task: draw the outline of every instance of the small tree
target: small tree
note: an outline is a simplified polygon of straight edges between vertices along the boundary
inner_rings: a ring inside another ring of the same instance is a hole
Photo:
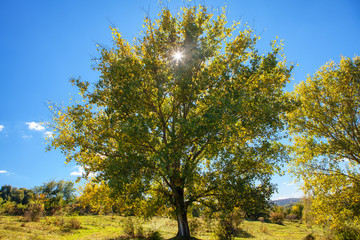
[[[294,159],[292,163],[294,175],[304,182],[304,190],[312,196],[311,210],[316,222],[325,224],[330,223],[330,227],[345,229],[344,225],[359,223],[360,219],[360,174],[359,170],[360,162],[360,136],[359,132],[360,126],[360,57],[348,58],[343,57],[338,65],[331,61],[312,76],[297,86],[292,94],[299,107],[288,115],[289,127],[293,140],[293,147]]]
[[[11,192],[13,187],[10,185],[3,185],[0,190],[0,195],[2,199],[6,201],[11,200]]]
[[[270,183],[270,177],[280,166],[283,150],[282,146],[276,142],[284,125],[279,116],[287,110],[288,104],[283,89],[290,76],[290,69],[282,57],[281,46],[274,41],[270,52],[262,55],[254,48],[258,39],[246,25],[232,37],[239,23],[228,27],[225,12],[220,12],[216,17],[203,6],[182,9],[178,15],[173,15],[166,7],[155,22],[148,18],[144,19],[145,29],[142,35],[131,44],[125,40],[117,29],[112,28],[114,41],[113,48],[99,47],[100,54],[95,67],[101,74],[99,81],[93,84],[77,79],[71,80],[79,89],[85,103],[62,108],[54,104],[50,107],[54,113],[53,126],[56,131],[50,146],[62,149],[69,162],[73,160],[83,166],[87,173],[94,172],[120,195],[136,203],[151,201],[155,203],[167,203],[168,208],[173,207],[178,224],[178,237],[189,239],[190,233],[187,218],[187,210],[192,203],[197,202],[213,208],[232,208],[241,202],[255,200],[249,199],[247,193],[262,191],[257,195],[268,201],[275,188]]]
[[[124,205],[125,199],[116,198],[116,196],[113,196],[112,191],[108,185],[104,183],[96,183],[95,181],[89,180],[81,189],[81,194],[78,200],[80,204],[83,208],[89,208],[90,211],[93,211],[99,214],[104,214],[114,212],[114,211],[119,213],[124,209]]]
[[[41,195],[45,205],[45,210],[49,213],[66,205],[72,203],[75,199],[75,193],[76,189],[74,188],[74,184],[72,181],[58,180],[60,181],[52,180],[47,182],[40,186],[34,188],[34,190],[35,194],[40,195]]]

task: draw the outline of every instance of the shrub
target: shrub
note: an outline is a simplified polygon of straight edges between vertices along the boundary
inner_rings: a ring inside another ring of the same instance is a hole
[[[10,215],[15,215],[17,211],[16,207],[16,203],[11,201],[7,201],[2,205],[3,211],[4,213]]]
[[[279,224],[283,224],[284,219],[284,215],[281,213],[271,213],[270,215],[270,219],[272,223]]]
[[[24,214],[24,220],[27,221],[35,221],[35,222],[39,221],[42,216],[43,216],[44,212],[44,208],[43,204],[39,203],[32,202],[30,203],[29,203],[28,207]]]
[[[290,221],[292,222],[297,219],[298,219],[298,215],[296,214],[288,214],[285,218]]]
[[[347,226],[335,230],[334,232],[335,238],[337,240],[360,240],[360,229],[355,227]]]
[[[230,220],[226,219],[220,219],[218,226],[215,230],[215,236],[217,240],[230,240],[234,239],[235,234],[236,236],[237,230],[235,226],[234,226]]]
[[[233,212],[233,213],[225,215],[222,216],[215,231],[215,235],[216,239],[221,240],[229,240],[234,239],[234,237],[238,235],[241,231],[241,230],[240,226],[243,221],[243,217],[244,215],[240,212]]]
[[[67,229],[71,229],[69,230],[76,229],[80,229],[81,227],[81,222],[76,218],[71,218],[66,222],[65,227]]]
[[[259,221],[262,223],[264,223],[265,220],[264,217],[259,217],[258,220]]]
[[[62,216],[55,216],[52,221],[52,224],[61,228],[63,228],[65,224],[65,222],[66,222],[64,217]]]

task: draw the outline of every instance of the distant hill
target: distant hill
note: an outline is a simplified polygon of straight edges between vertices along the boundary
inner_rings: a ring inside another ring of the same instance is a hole
[[[280,199],[272,201],[274,203],[279,206],[282,206],[287,205],[293,203],[295,203],[301,201],[301,198],[287,198],[285,199]]]

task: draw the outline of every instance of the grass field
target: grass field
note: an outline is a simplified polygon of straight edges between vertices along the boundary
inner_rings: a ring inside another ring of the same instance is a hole
[[[151,231],[159,231],[163,239],[168,239],[175,236],[177,231],[177,222],[166,218],[154,218],[149,221],[142,221],[133,217],[109,216],[89,216],[67,217],[47,217],[42,219],[38,222],[27,222],[23,221],[22,217],[6,216],[0,216],[0,239],[32,239],[36,240],[45,239],[83,239],[106,240],[129,239],[125,237],[124,229],[130,218],[134,222],[136,226],[143,226],[144,232]],[[321,239],[321,229],[309,229],[303,224],[287,222],[283,225],[279,225],[270,223],[262,223],[258,221],[243,221],[242,228],[244,232],[243,237],[238,237],[235,239],[254,239],[271,240],[282,239],[293,240],[302,239],[310,233],[314,233],[317,239]],[[201,219],[197,219],[198,225],[198,231],[196,231],[195,237],[202,240],[213,239],[212,228],[216,227],[215,223],[209,224],[205,224]],[[66,227],[66,223],[71,221],[80,222],[82,226],[78,229],[70,229]]]

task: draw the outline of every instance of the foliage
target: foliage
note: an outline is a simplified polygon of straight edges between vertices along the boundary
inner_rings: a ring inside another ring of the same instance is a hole
[[[42,216],[44,215],[44,206],[42,203],[38,202],[30,202],[27,209],[24,214],[24,220],[27,221],[39,221]]]
[[[10,185],[3,185],[0,190],[0,195],[2,199],[6,201],[7,200],[11,200],[11,192],[12,186]]]
[[[284,215],[281,213],[277,213],[275,212],[270,214],[270,219],[272,223],[279,224],[283,224],[284,219]]]
[[[254,208],[258,201],[262,207],[269,199],[275,188],[270,182],[271,175],[280,168],[285,149],[277,142],[284,124],[279,115],[288,110],[288,100],[282,91],[290,76],[291,67],[287,66],[282,51],[281,43],[272,42],[272,51],[262,55],[255,48],[258,38],[248,26],[244,26],[237,32],[240,23],[228,26],[224,9],[215,15],[202,5],[195,7],[184,7],[179,14],[173,14],[164,7],[156,21],[144,18],[145,32],[131,44],[125,40],[117,29],[112,28],[114,42],[112,48],[99,47],[100,56],[94,68],[100,72],[100,79],[93,84],[73,78],[71,82],[79,88],[83,103],[77,102],[66,108],[52,103],[54,136],[50,141],[49,147],[58,148],[66,155],[68,161],[74,161],[85,168],[85,177],[93,174],[110,185],[121,196],[140,204],[150,201],[152,206],[163,206],[172,207],[179,222],[179,235],[188,238],[187,208],[194,202],[202,203],[216,211],[220,209],[230,209],[241,205],[243,209]]]
[[[216,239],[223,240],[229,240],[233,239],[239,234],[241,229],[240,227],[243,220],[244,215],[240,212],[238,211],[234,211],[228,214],[222,214],[214,233],[216,237]]]
[[[5,200],[8,201],[12,201],[18,203],[16,204],[21,204],[25,205],[29,203],[34,197],[34,195],[33,191],[25,188],[21,188],[19,189],[10,185],[3,185],[0,190],[0,197]]]
[[[3,203],[1,207],[2,207],[4,213],[10,215],[16,215],[17,210],[16,207],[17,204],[15,202],[9,201],[5,201],[7,202]]]
[[[296,215],[298,219],[302,219],[302,212],[303,214],[304,205],[301,203],[297,203],[296,205],[292,206],[291,210],[291,214]]]
[[[310,196],[305,196],[303,199],[304,206],[302,214],[302,218],[305,222],[308,228],[311,228],[314,223],[314,218],[313,214],[314,214],[311,210],[312,197]]]
[[[60,180],[58,181],[54,180],[50,180],[42,185],[34,188],[34,192],[41,198],[44,203],[44,206],[47,213],[53,213],[57,210],[59,210],[67,204],[72,203],[75,199],[75,192],[74,183],[71,181]]]
[[[161,234],[157,230],[149,229],[145,232],[144,228],[141,223],[136,219],[131,217],[127,217],[129,218],[126,218],[122,225],[123,229],[122,229],[125,236],[131,238],[144,239],[155,240],[162,239]]]
[[[78,218],[74,217],[55,216],[55,217],[50,218],[46,217],[45,221],[46,225],[52,225],[58,227],[63,232],[69,232],[73,230],[77,230],[82,228],[82,223]]]
[[[360,121],[360,57],[354,57],[353,59],[342,57],[340,63],[329,62],[313,75],[308,77],[307,81],[299,84],[295,89],[292,95],[299,107],[287,115],[290,134],[292,135],[294,160],[292,162],[292,171],[298,179],[304,181],[304,191],[313,196],[311,208],[315,222],[328,225],[332,228],[342,228],[347,224],[359,224],[360,218],[360,154],[359,147],[360,137],[359,133]]]
[[[124,211],[123,207],[125,199],[117,198],[112,196],[112,191],[107,184],[103,182],[97,183],[91,180],[86,182],[84,186],[80,190],[81,194],[78,200],[80,204],[83,208],[90,208],[91,212],[94,212],[98,214],[119,213]]]
[[[195,235],[199,232],[200,228],[201,227],[200,222],[198,218],[190,218],[189,221],[189,227],[192,234]]]
[[[234,226],[230,220],[224,218],[219,221],[217,228],[216,228],[214,233],[216,237],[216,239],[221,240],[232,240],[236,236],[237,232],[238,229]]]
[[[337,240],[359,240],[360,238],[360,228],[356,226],[346,226],[344,227],[335,229],[333,232],[334,232],[335,238]]]
[[[124,222],[123,225],[123,231],[126,236],[133,238],[135,237],[135,225],[132,219],[131,218],[127,218]]]
[[[292,222],[297,219],[299,219],[298,215],[296,214],[289,214],[287,215],[286,215],[285,219],[286,219]]]
[[[73,230],[80,229],[82,224],[77,218],[69,218],[64,227],[64,229],[69,230]]]

